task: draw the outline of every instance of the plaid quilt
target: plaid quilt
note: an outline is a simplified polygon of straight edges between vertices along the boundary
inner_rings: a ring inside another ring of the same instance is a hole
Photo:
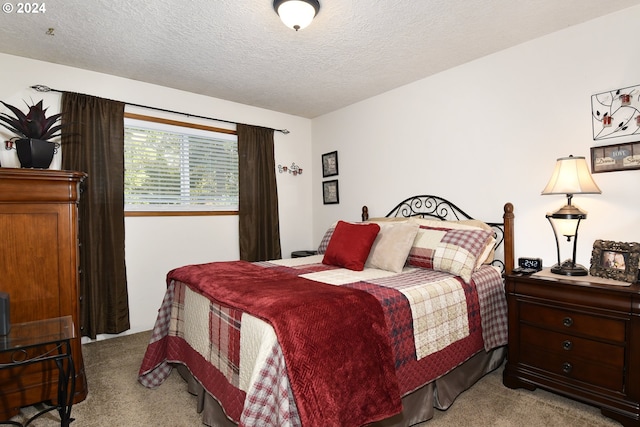
[[[323,265],[320,256],[256,263],[265,268],[273,268],[310,279],[363,290],[375,296],[383,308],[390,335],[396,369],[402,396],[443,375],[483,349],[489,350],[507,343],[506,304],[500,273],[487,265],[475,272],[470,283],[445,273],[419,268],[407,268],[398,274],[372,269],[356,272]],[[257,333],[269,336],[269,325],[244,313],[217,305],[191,289],[184,283],[174,281],[169,284],[139,375],[139,382],[148,387],[159,386],[171,371],[171,363],[181,363],[187,366],[208,392],[218,399],[228,416],[241,425],[296,426],[300,423],[294,398],[288,381],[286,366],[277,340],[265,340],[263,348],[250,352],[241,345],[244,336],[250,336],[249,328],[264,328]]]
[[[242,411],[246,395],[245,391],[239,388],[240,340],[241,312],[224,307],[209,301],[183,283],[173,280],[167,288],[140,371],[139,382],[146,387],[154,388],[162,384],[171,372],[173,363],[183,363],[205,388],[219,397],[219,401],[231,417],[238,420]]]

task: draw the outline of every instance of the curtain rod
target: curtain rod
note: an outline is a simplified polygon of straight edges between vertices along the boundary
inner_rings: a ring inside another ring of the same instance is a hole
[[[197,118],[232,124],[242,124],[237,122],[226,120],[197,115],[176,111],[143,105],[134,103],[124,102],[127,105],[149,109],[163,112],[176,114]],[[53,92],[64,93],[64,91],[59,90],[51,88],[45,85],[36,84],[30,87],[39,92]],[[273,129],[286,135],[290,133],[290,131],[286,129]]]

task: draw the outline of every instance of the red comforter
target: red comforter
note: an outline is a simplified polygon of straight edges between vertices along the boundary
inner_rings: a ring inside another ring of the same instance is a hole
[[[227,306],[239,309],[269,322],[274,328],[283,352],[302,424],[310,426],[358,426],[389,417],[401,411],[400,393],[383,310],[375,297],[361,290],[325,284],[286,274],[276,269],[266,269],[246,262],[238,261],[187,266],[170,271],[167,281],[176,280],[194,285],[194,289],[211,299]]]

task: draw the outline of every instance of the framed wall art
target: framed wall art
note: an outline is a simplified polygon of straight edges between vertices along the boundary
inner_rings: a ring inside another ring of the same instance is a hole
[[[640,169],[640,141],[631,143],[593,147],[591,149],[591,169],[592,173],[606,172],[628,170]]]
[[[638,271],[640,255],[640,244],[633,242],[629,243],[623,242],[616,242],[604,240],[596,240],[593,246],[590,269],[590,275],[632,283],[638,281]]]
[[[322,165],[323,177],[328,177],[338,175],[338,155],[336,150],[332,152],[326,153],[322,155]]]
[[[332,180],[330,181],[323,181],[323,204],[339,204],[339,197],[338,180]]]
[[[610,138],[640,134],[640,86],[632,86],[592,95],[591,99],[592,109],[593,140],[600,140]]]

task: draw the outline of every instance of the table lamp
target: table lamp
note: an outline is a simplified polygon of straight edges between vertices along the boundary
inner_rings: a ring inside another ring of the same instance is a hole
[[[554,171],[551,178],[541,194],[545,195],[558,194],[567,194],[567,204],[555,212],[545,215],[552,227],[556,241],[557,255],[557,264],[551,267],[551,273],[570,276],[583,276],[588,274],[588,270],[584,266],[576,264],[576,250],[578,234],[578,228],[581,221],[587,217],[587,213],[571,203],[574,194],[601,194],[601,191],[591,176],[585,157],[575,157],[571,155],[567,157],[558,158]],[[573,249],[571,258],[561,262],[560,253],[559,235],[565,236],[570,243],[573,236]]]

